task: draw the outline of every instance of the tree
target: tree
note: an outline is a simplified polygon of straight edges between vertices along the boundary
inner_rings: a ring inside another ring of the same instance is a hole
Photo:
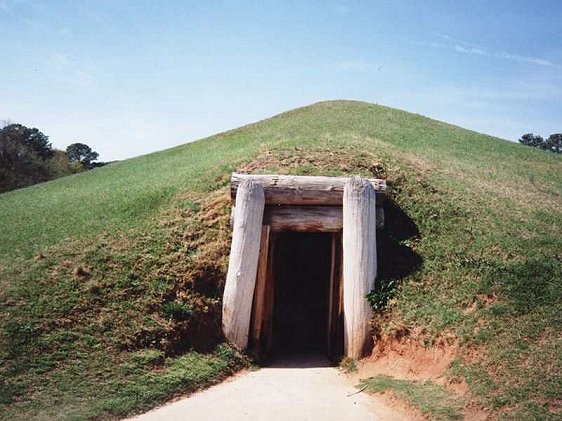
[[[536,136],[531,133],[527,133],[529,134],[524,134],[519,141],[521,144],[533,147],[536,147],[543,148],[544,143],[544,139],[540,136]]]
[[[79,163],[86,169],[90,169],[94,167],[94,163],[92,162],[98,159],[99,154],[91,149],[88,145],[81,143],[73,143],[66,148],[66,153],[70,162],[75,162]]]
[[[29,128],[20,124],[10,124],[0,129],[0,134],[5,141],[17,142],[30,148],[40,157],[44,159],[50,158],[52,155],[52,148],[51,144],[48,140],[48,136],[45,135],[36,128]]]
[[[562,134],[551,134],[549,138],[545,140],[540,136],[536,136],[531,133],[529,133],[522,136],[519,140],[520,143],[525,145],[538,148],[552,152],[562,154]]]
[[[36,128],[29,128],[20,124],[14,124],[5,120],[0,120],[0,193],[19,188],[30,186],[34,184],[105,165],[101,162],[92,162],[98,159],[98,154],[87,145],[80,143],[71,144],[66,151],[53,149],[48,137]]]
[[[0,129],[0,192],[11,190],[15,188],[25,187],[51,178],[49,174],[48,161],[52,157],[53,153],[48,137],[35,128],[30,129],[20,124],[8,124]]]
[[[555,153],[562,154],[562,133],[557,133],[559,134],[551,134],[547,140],[545,141],[546,149],[551,151]]]

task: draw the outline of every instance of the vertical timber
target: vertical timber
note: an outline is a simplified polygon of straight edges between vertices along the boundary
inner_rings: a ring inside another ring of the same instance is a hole
[[[336,235],[332,233],[331,240],[331,263],[329,284],[328,305],[327,337],[328,354],[331,356],[333,353],[333,344],[332,339],[333,335],[334,315],[335,310],[334,307],[335,290],[336,272]]]
[[[376,251],[376,215],[375,192],[372,186],[367,180],[359,178],[351,178],[345,183],[343,199],[343,267],[344,345],[344,352],[347,357],[358,358],[363,357],[371,340],[369,328],[369,323],[371,316],[371,309],[366,297],[374,286],[377,268]]]
[[[262,224],[265,201],[263,188],[259,183],[249,180],[241,183],[238,189],[235,206],[235,214],[232,239],[230,258],[223,298],[223,318],[222,322],[223,332],[227,339],[241,349],[245,349],[248,344],[248,340],[253,299],[257,272],[262,231]]]
[[[264,336],[265,338],[267,333],[268,301],[268,271],[270,226],[264,225],[262,229],[258,266],[254,296],[253,301],[251,337],[250,341],[253,348],[259,352],[263,350]]]
[[[265,352],[271,352],[273,345],[273,316],[275,292],[275,281],[274,261],[276,242],[276,235],[270,232],[267,269],[266,280],[267,289],[266,287],[265,306],[265,314],[263,318],[264,324],[262,334],[265,338],[264,342]]]
[[[332,240],[331,262],[330,279],[328,325],[328,354],[330,359],[337,362],[343,354],[343,301],[342,268],[342,256],[341,233],[332,233]]]

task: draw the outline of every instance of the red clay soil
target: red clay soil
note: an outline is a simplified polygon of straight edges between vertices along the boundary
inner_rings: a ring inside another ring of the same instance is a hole
[[[352,379],[358,384],[359,380],[380,375],[386,375],[401,379],[420,381],[428,380],[446,387],[454,392],[457,397],[465,397],[469,390],[463,379],[447,377],[446,373],[449,366],[459,353],[459,347],[454,339],[444,340],[440,343],[429,347],[423,345],[423,332],[408,332],[407,334],[396,337],[382,337],[377,339],[376,344],[371,355],[360,362],[359,371],[351,375]],[[388,405],[402,412],[406,411],[412,419],[425,419],[421,413],[396,397],[391,393],[386,393],[381,395]],[[480,407],[469,405],[463,411],[464,419],[477,421],[492,419],[491,414]]]

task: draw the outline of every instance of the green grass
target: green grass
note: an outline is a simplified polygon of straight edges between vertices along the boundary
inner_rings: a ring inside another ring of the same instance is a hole
[[[397,110],[358,102],[338,101],[315,104],[197,142],[24,189],[0,195],[0,406],[0,418],[85,419],[136,412],[176,394],[212,382],[241,366],[237,355],[220,356],[220,295],[226,269],[230,238],[228,184],[231,170],[301,174],[386,176],[390,195],[416,226],[419,236],[399,240],[401,245],[424,260],[420,269],[394,280],[392,289],[372,297],[377,306],[379,329],[385,335],[423,328],[428,346],[444,337],[456,337],[461,351],[450,372],[467,380],[472,401],[505,418],[560,417],[562,326],[562,161],[561,157]]]
[[[211,190],[219,184],[223,184],[214,171],[229,172],[239,159],[259,145],[259,140],[235,137],[229,142],[222,142],[215,138],[112,164],[107,167],[4,194],[0,203],[0,231],[5,239],[0,245],[0,253],[28,257],[42,248],[59,243],[68,238],[89,238],[101,233],[143,226],[156,216],[161,208],[172,202],[174,197],[181,191],[191,191],[202,192]]]
[[[370,393],[378,393],[391,392],[396,396],[406,402],[412,407],[420,411],[423,415],[435,420],[458,420],[463,418],[462,411],[462,402],[455,398],[449,390],[444,387],[429,381],[418,382],[379,375],[371,378],[362,380],[359,388],[365,387]]]
[[[354,373],[358,371],[357,360],[353,358],[352,358],[347,357],[343,358],[339,365],[340,369],[341,369],[346,373],[351,374],[349,373]]]

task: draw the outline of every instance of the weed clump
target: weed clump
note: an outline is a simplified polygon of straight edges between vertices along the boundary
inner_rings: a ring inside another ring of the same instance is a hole
[[[381,375],[371,378],[362,380],[358,387],[367,387],[367,390],[372,393],[379,393],[390,392],[404,400],[413,407],[420,410],[424,415],[436,420],[459,420],[463,418],[461,410],[463,406],[462,402],[452,396],[452,393],[445,388],[430,381],[417,382],[408,380],[398,379],[388,376]]]
[[[340,363],[339,365],[340,369],[349,374],[350,373],[354,373],[358,371],[358,369],[357,360],[353,358],[348,357],[344,357]]]
[[[162,312],[163,316],[169,318],[177,320],[187,320],[193,313],[193,308],[187,303],[175,301],[170,301],[165,303],[162,307]]]

